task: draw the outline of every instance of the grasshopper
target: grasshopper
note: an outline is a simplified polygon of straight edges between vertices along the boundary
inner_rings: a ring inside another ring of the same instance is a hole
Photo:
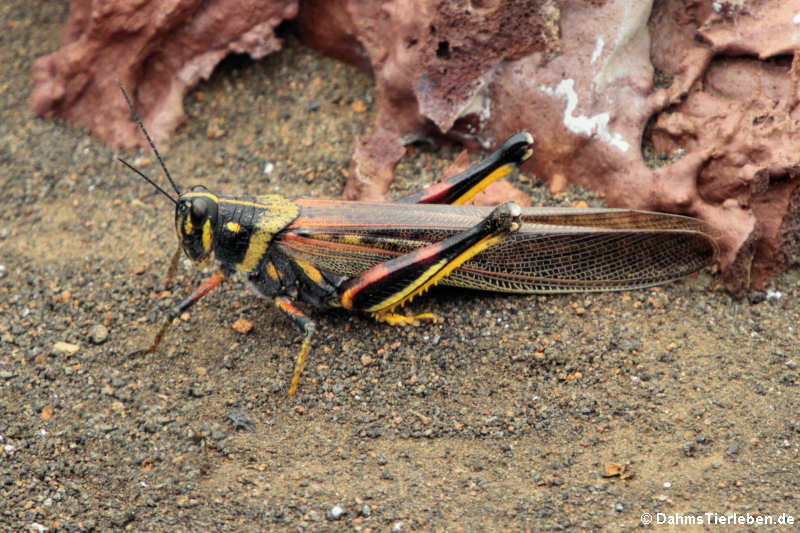
[[[625,209],[593,208],[522,208],[511,201],[494,208],[464,205],[477,193],[527,160],[533,153],[533,136],[524,131],[514,134],[492,154],[460,174],[388,204],[319,199],[289,199],[275,194],[227,197],[196,185],[183,193],[170,174],[123,87],[119,85],[135,120],[147,139],[176,195],[172,195],[126,161],[119,159],[173,203],[179,246],[171,261],[168,280],[173,276],[182,253],[198,264],[214,256],[220,270],[172,309],[149,347],[135,354],[155,352],[173,320],[235,272],[243,275],[257,294],[270,299],[293,320],[304,335],[288,391],[290,397],[296,392],[317,325],[294,304],[301,303],[316,308],[342,308],[366,313],[381,321],[397,325],[415,325],[424,320],[439,320],[434,313],[407,315],[395,312],[436,284],[503,293],[530,294],[624,290],[647,287],[675,280],[705,267],[715,260],[718,248],[702,222],[691,217]]]

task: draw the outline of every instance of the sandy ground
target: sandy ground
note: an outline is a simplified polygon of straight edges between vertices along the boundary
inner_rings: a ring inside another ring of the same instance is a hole
[[[416,328],[393,328],[347,312],[315,314],[320,330],[298,394],[290,401],[285,394],[299,340],[294,324],[235,280],[211,295],[171,331],[158,353],[132,359],[125,355],[148,344],[168,307],[208,275],[183,264],[169,294],[159,290],[175,240],[171,205],[113,160],[117,155],[79,129],[35,117],[27,106],[32,61],[56,49],[67,6],[60,2],[28,3],[14,0],[1,8],[3,26],[0,146],[0,528],[5,531],[549,531],[624,531],[644,528],[642,520],[683,520],[680,528],[656,523],[645,528],[687,531],[794,531],[800,518],[800,439],[797,269],[775,280],[769,291],[733,301],[711,271],[659,289],[625,293],[550,297],[509,297],[441,290],[414,302],[413,310],[440,313],[447,322]],[[373,92],[370,76],[307,51],[290,38],[284,51],[260,63],[230,58],[186,102],[189,121],[176,135],[167,154],[168,166],[183,186],[200,183],[224,194],[276,192],[289,196],[338,196],[342,189],[353,140],[370,126]],[[398,171],[397,194],[431,181],[458,151],[413,152]],[[594,205],[600,200],[574,189],[553,199],[533,177],[514,178],[539,203],[566,205],[580,198]],[[743,520],[795,520],[795,525],[722,526],[719,521],[735,513]],[[124,154],[152,175],[159,175],[151,153]],[[242,317],[254,322],[252,332],[240,334],[231,325]]]

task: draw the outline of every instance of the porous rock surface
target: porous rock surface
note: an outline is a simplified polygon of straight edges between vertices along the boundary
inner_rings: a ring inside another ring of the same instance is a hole
[[[185,117],[182,104],[183,95],[202,78],[208,78],[216,65],[229,53],[247,53],[256,59],[280,49],[281,44],[274,34],[274,28],[284,20],[296,17],[297,0],[173,0],[154,2],[138,0],[71,0],[68,20],[63,31],[62,48],[37,60],[33,68],[33,88],[29,102],[36,113],[45,117],[59,117],[89,129],[92,134],[118,148],[141,146],[143,141],[117,85],[117,79],[132,94],[138,111],[156,142],[161,146]]]

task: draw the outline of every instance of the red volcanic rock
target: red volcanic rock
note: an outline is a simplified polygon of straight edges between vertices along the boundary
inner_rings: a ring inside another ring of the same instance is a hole
[[[448,133],[453,137],[488,147],[492,142],[480,136],[495,117],[490,92],[496,69],[507,61],[548,50],[558,43],[558,8],[554,2],[513,3],[492,1],[465,2],[418,0],[381,2],[363,0],[314,0],[303,2],[298,16],[303,38],[309,45],[327,54],[362,65],[367,61],[375,77],[378,104],[374,131],[359,143],[353,159],[353,171],[344,194],[349,198],[373,198],[382,196],[388,189],[394,167],[404,151],[397,148],[402,138],[409,133]],[[378,174],[366,175],[357,169],[376,167],[388,169]],[[391,141],[396,158],[390,158],[382,146]],[[341,23],[341,31],[336,33],[335,22]]]
[[[403,153],[397,147],[402,139],[422,134],[445,134],[473,146],[492,147],[519,128],[531,131],[536,139],[535,154],[525,167],[559,187],[571,182],[603,193],[609,205],[685,213],[708,221],[721,247],[720,265],[729,290],[738,293],[751,286],[761,288],[783,265],[797,260],[798,156],[792,157],[791,139],[798,126],[797,91],[800,63],[792,70],[790,54],[800,47],[800,0],[786,2],[663,0],[653,2],[553,0],[530,2],[473,1],[415,1],[319,0],[302,2],[299,17],[305,42],[325,53],[362,65],[368,62],[377,84],[377,114],[373,132],[361,139],[353,159],[353,168],[370,168],[369,179],[354,171],[344,194],[352,198],[381,196],[386,192],[395,165]],[[643,156],[643,146],[653,147],[665,165],[655,169]],[[319,26],[319,19],[336,23]]]
[[[143,142],[116,84],[119,79],[134,98],[137,109],[157,143],[162,144],[184,118],[182,96],[201,78],[207,78],[220,60],[230,53],[247,53],[257,59],[280,48],[281,44],[272,31],[281,21],[297,16],[297,0],[240,0],[235,2],[220,0],[173,0],[166,2],[146,2],[139,0],[72,0],[69,18],[63,32],[63,46],[59,51],[38,59],[33,68],[33,87],[30,102],[36,114],[47,117],[58,116],[90,129],[91,133],[118,148],[140,146]]]
[[[763,289],[770,277],[800,256],[797,243],[800,167],[796,141],[800,116],[798,108],[798,79],[800,73],[800,0],[783,2],[758,1],[754,2],[729,1],[698,4],[695,21],[685,22],[685,4],[677,1],[665,3],[657,13],[665,24],[660,32],[654,31],[653,64],[675,78],[667,92],[670,107],[660,108],[648,134],[656,151],[666,154],[680,149],[691,164],[680,167],[682,160],[661,170],[671,177],[683,175],[694,178],[699,216],[707,220],[719,234],[724,254],[721,263],[728,288],[737,293],[749,286]],[[681,54],[674,29],[682,26],[694,39],[690,45],[685,40]]]
[[[652,128],[651,138],[656,151],[667,154],[681,149],[698,164],[689,170],[696,183],[697,193],[703,200],[706,211],[719,207],[725,211],[715,225],[742,240],[729,266],[744,284],[749,275],[756,286],[761,286],[786,264],[797,230],[797,186],[800,173],[797,151],[797,135],[800,113],[792,96],[796,92],[789,74],[791,61],[772,63],[743,58],[713,59],[703,74],[691,87],[684,100],[672,110],[659,114]]]

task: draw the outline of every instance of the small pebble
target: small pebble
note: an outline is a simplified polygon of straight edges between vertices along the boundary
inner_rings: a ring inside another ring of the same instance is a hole
[[[275,167],[275,165],[271,162],[266,162],[264,166],[263,173],[266,174],[270,174],[274,171]]]
[[[226,130],[221,127],[219,123],[213,121],[208,124],[206,131],[206,135],[209,140],[214,140],[222,137],[226,134]]]
[[[362,517],[367,517],[371,516],[371,508],[366,504],[365,504],[360,508],[359,513]]]
[[[335,505],[330,509],[326,512],[326,518],[331,521],[338,520],[346,513],[345,509],[339,505]]]
[[[567,180],[566,176],[562,173],[555,173],[551,176],[549,188],[551,193],[555,195],[562,192],[566,189],[567,185]]]
[[[0,279],[4,278],[7,274],[7,268],[5,265],[1,264],[0,265]]]
[[[623,504],[618,502],[618,503],[615,504],[615,511],[617,512],[621,512],[625,509],[624,508]]]
[[[252,432],[256,431],[255,423],[249,415],[242,409],[236,407],[229,409],[227,416],[234,428],[238,430],[240,429]]]
[[[608,462],[605,466],[604,471],[601,475],[604,477],[611,477],[618,476],[622,475],[625,471],[626,467],[624,464],[613,462]]]
[[[247,319],[241,318],[234,322],[233,326],[232,326],[234,330],[240,333],[245,334],[250,332],[253,328],[253,323]]]
[[[89,330],[89,336],[92,343],[98,345],[104,343],[108,339],[109,333],[108,328],[101,324],[97,324],[92,326]]]
[[[359,100],[355,100],[351,105],[351,109],[355,112],[358,113],[362,113],[366,111],[367,110],[367,106],[366,105],[363,101]]]
[[[61,341],[55,343],[50,351],[54,355],[73,355],[78,352],[80,348],[78,345]]]
[[[728,447],[726,451],[727,454],[732,456],[738,454],[739,452],[740,447],[739,443],[734,441]]]
[[[762,291],[758,291],[750,290],[747,295],[748,300],[751,305],[756,305],[766,300],[766,293]]]
[[[392,529],[392,533],[396,533],[400,532],[403,528],[404,524],[402,521],[398,521],[393,524]]]
[[[772,301],[776,301],[781,299],[783,295],[780,291],[770,289],[766,291],[766,299]]]
[[[684,444],[683,447],[684,454],[687,456],[692,456],[694,453],[696,449],[696,445],[695,443],[691,441]]]

